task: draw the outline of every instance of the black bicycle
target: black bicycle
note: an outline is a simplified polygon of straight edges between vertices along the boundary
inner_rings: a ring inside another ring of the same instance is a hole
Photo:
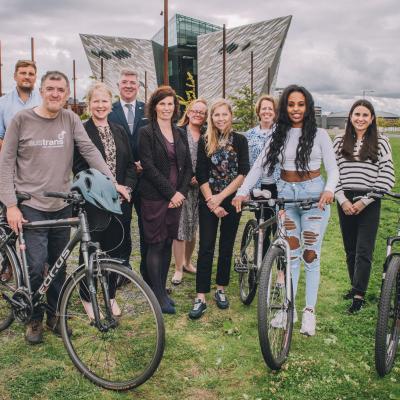
[[[240,274],[248,274],[247,278],[242,277],[242,281],[249,282],[248,299],[253,299],[259,285],[257,310],[258,318],[258,332],[261,351],[266,364],[273,370],[279,370],[286,360],[290,349],[293,326],[294,303],[291,274],[290,253],[290,247],[286,237],[285,221],[286,215],[285,208],[289,203],[305,209],[315,208],[319,198],[289,200],[281,198],[271,200],[269,191],[252,190],[254,199],[243,203],[245,209],[255,212],[260,212],[259,224],[255,219],[248,225],[252,228],[243,232],[241,254],[234,266]],[[264,233],[267,227],[271,227],[277,225],[275,236],[263,259],[262,255]],[[277,210],[272,217],[264,222],[264,211],[267,207]],[[243,292],[241,287],[241,297]]]
[[[393,245],[400,242],[400,217],[397,224],[397,234],[387,238],[387,244],[386,257],[383,268],[382,283],[378,312],[378,316],[375,337],[375,364],[378,374],[383,377],[390,372],[394,364],[400,335],[400,252],[393,251]],[[388,196],[398,203],[400,199],[400,193],[395,193],[388,191],[375,191],[367,194],[367,197],[379,199]]]
[[[81,244],[84,262],[67,277],[59,297],[57,310],[51,310],[59,318],[62,340],[73,363],[82,374],[97,385],[114,390],[126,390],[139,386],[153,375],[161,361],[165,344],[165,330],[161,309],[151,289],[136,273],[123,266],[121,260],[111,259],[101,251],[98,243],[91,242],[87,217],[82,196],[76,192],[67,193],[49,192],[45,196],[63,199],[76,208],[77,217],[57,220],[40,221],[24,223],[18,237],[10,228],[5,219],[5,208],[1,206],[0,219],[0,266],[2,270],[0,277],[0,331],[9,327],[14,320],[23,323],[30,322],[34,307],[50,308],[44,301],[44,295],[77,244]],[[37,291],[32,293],[25,251],[24,230],[56,227],[76,227],[75,232]],[[84,301],[90,302],[93,312],[93,317],[88,315],[84,307]],[[30,199],[29,193],[17,193],[19,202]],[[116,301],[120,309],[118,315],[113,314],[112,301]],[[16,253],[18,245],[20,256]]]

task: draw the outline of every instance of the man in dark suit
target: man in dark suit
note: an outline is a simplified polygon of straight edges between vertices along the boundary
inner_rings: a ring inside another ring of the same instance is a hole
[[[112,110],[108,117],[109,121],[123,126],[129,138],[137,173],[139,177],[142,170],[139,159],[139,151],[138,147],[139,143],[139,128],[147,124],[147,120],[144,116],[144,103],[136,99],[139,88],[139,81],[137,72],[126,69],[121,70],[118,85],[120,98],[117,102],[113,103]],[[140,204],[140,198],[136,189],[133,195],[133,203],[137,214],[138,220],[140,239],[140,249],[141,255],[140,272],[146,282],[148,282],[145,263],[147,251],[147,247],[144,241],[143,228],[141,219]]]

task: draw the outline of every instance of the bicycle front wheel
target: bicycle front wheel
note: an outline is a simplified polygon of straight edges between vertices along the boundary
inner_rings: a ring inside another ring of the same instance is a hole
[[[123,266],[107,261],[101,261],[100,265],[101,275],[95,267],[94,276],[94,282],[97,289],[97,300],[102,323],[106,324],[111,321],[107,316],[104,288],[108,287],[110,302],[118,304],[119,310],[112,309],[116,314],[111,320],[116,321],[105,332],[97,328],[89,315],[87,308],[91,304],[89,299],[85,271],[81,270],[74,275],[66,287],[61,300],[60,311],[62,337],[67,350],[74,364],[83,375],[96,384],[107,389],[118,390],[126,390],[139,386],[151,377],[159,365],[163,354],[165,343],[165,329],[160,307],[152,291],[137,274]]]
[[[257,236],[255,233],[258,226],[257,221],[251,218],[246,224],[242,236],[240,252],[240,261],[242,269],[246,269],[239,272],[239,278],[240,298],[243,304],[247,305],[251,304],[255,296],[257,288],[257,249],[258,245],[257,240]]]
[[[400,256],[394,256],[389,263],[385,277],[379,304],[377,325],[375,339],[375,364],[377,372],[380,376],[384,376],[389,373],[393,366],[399,341],[400,319]]]
[[[12,308],[9,302],[5,298],[4,296],[11,299],[18,287],[18,277],[15,264],[12,255],[13,254],[11,248],[4,247],[0,252],[0,331],[4,330],[10,326],[14,319],[14,316]]]
[[[260,345],[263,357],[267,365],[274,370],[279,370],[287,358],[289,352],[293,327],[293,302],[287,299],[286,276],[286,259],[284,251],[280,247],[271,246],[266,255],[262,264],[259,284],[258,301],[258,330]]]

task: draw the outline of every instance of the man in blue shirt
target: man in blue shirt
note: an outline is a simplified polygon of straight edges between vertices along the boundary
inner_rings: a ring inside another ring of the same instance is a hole
[[[14,79],[16,83],[16,86],[14,90],[8,94],[0,98],[0,151],[6,130],[11,120],[16,113],[24,109],[36,107],[41,104],[41,98],[39,92],[34,88],[37,70],[35,62],[28,60],[19,60],[15,66]]]

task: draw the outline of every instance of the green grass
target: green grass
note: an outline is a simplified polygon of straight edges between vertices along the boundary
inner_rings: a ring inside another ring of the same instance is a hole
[[[336,206],[332,206],[332,215],[323,247],[321,281],[317,313],[317,335],[310,339],[299,334],[299,322],[295,326],[289,360],[280,373],[273,373],[265,366],[260,352],[257,334],[256,301],[249,307],[243,306],[238,299],[237,275],[232,270],[232,280],[228,292],[231,303],[230,310],[220,311],[210,298],[208,311],[200,321],[191,321],[187,318],[195,293],[194,276],[185,275],[183,284],[174,289],[173,296],[177,302],[177,315],[165,317],[167,340],[164,357],[156,374],[145,384],[131,392],[117,393],[100,389],[81,376],[73,366],[60,339],[46,332],[44,344],[32,347],[25,344],[23,327],[15,323],[8,331],[0,333],[0,399],[9,400],[42,399],[61,400],[84,399],[235,399],[316,399],[320,400],[343,399],[400,399],[400,363],[399,356],[393,372],[383,379],[378,377],[374,368],[374,339],[381,271],[385,253],[385,235],[395,233],[399,207],[390,202],[383,202],[381,223],[374,258],[374,262],[367,299],[367,307],[358,315],[350,316],[345,313],[348,302],[343,301],[341,296],[349,286],[341,237],[338,224]],[[397,172],[400,170],[400,139],[391,139]],[[304,273],[302,273],[297,301],[299,312],[304,304]],[[134,264],[138,263],[137,250],[133,255]],[[396,189],[400,192],[400,186],[397,182]],[[247,217],[243,216],[242,228]],[[242,231],[238,233],[238,244]]]

